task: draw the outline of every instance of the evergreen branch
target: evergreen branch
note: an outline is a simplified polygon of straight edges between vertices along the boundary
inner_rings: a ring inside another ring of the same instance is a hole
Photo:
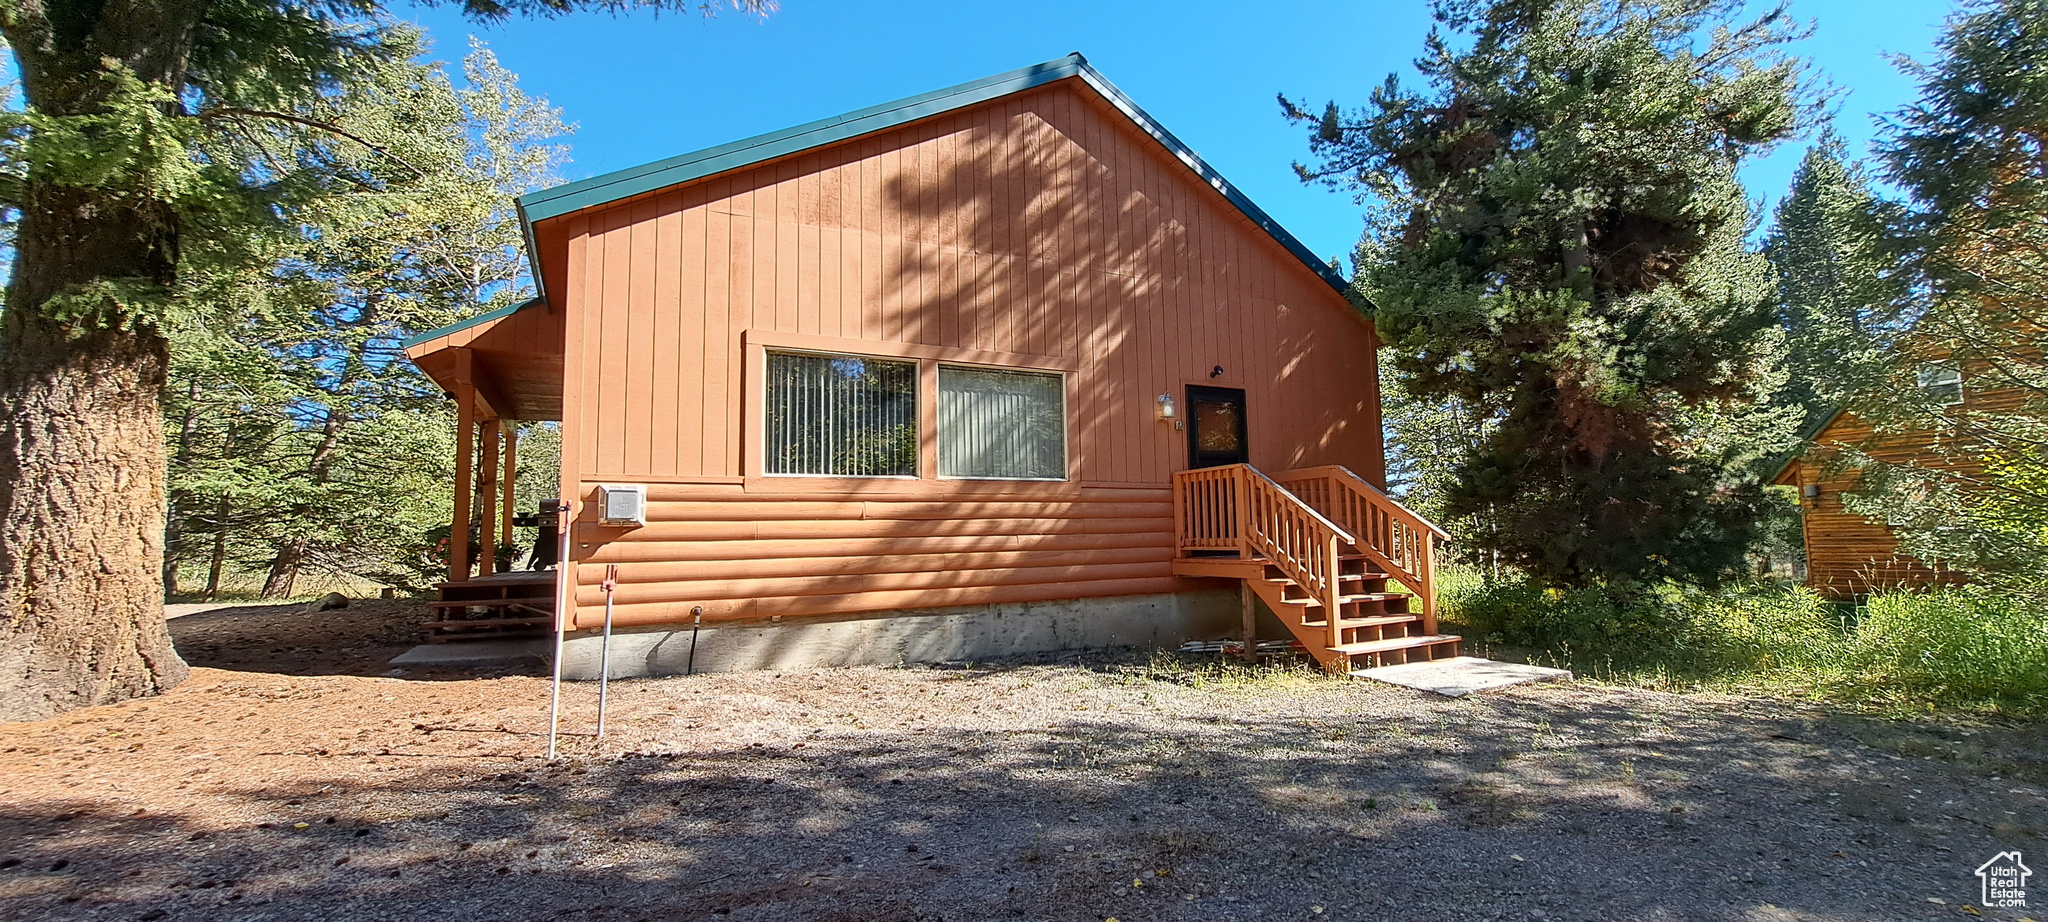
[[[269,110],[244,107],[214,107],[195,113],[200,120],[229,119],[239,121],[242,117],[270,119],[325,131],[352,141],[377,154],[397,164],[421,178],[426,178],[428,174],[404,160],[384,146],[372,142],[333,123]]]

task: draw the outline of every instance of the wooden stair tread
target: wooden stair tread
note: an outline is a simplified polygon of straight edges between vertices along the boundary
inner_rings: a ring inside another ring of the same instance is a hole
[[[1445,635],[1440,634],[1403,637],[1354,643],[1326,648],[1342,654],[1354,655],[1384,652],[1458,641],[1462,639],[1459,635]]]
[[[1392,577],[1385,574],[1352,574],[1339,576],[1339,583],[1362,582],[1376,580],[1384,580],[1391,581]],[[1262,577],[1263,581],[1272,584],[1295,584],[1297,581],[1290,577],[1283,576],[1278,578],[1270,577]]]
[[[528,596],[524,597],[472,599],[434,600],[427,603],[428,607],[433,609],[503,607],[534,604],[545,604],[551,606],[554,600],[553,596]]]
[[[550,617],[535,617],[531,618],[481,618],[423,622],[423,626],[430,629],[468,628],[472,627],[510,625],[541,624],[550,624],[554,619]]]
[[[1339,618],[1337,624],[1340,629],[1391,625],[1392,624],[1413,623],[1420,620],[1420,616],[1413,614],[1400,614],[1396,615],[1370,616],[1362,618]],[[1303,625],[1321,629],[1327,627],[1324,620],[1305,621]]]
[[[1411,598],[1406,593],[1364,593],[1362,594],[1348,594],[1340,597],[1340,604],[1345,603],[1367,601],[1381,601],[1399,598]],[[1283,599],[1282,604],[1303,606],[1310,608],[1323,608],[1322,603],[1318,600],[1311,598],[1305,599]]]

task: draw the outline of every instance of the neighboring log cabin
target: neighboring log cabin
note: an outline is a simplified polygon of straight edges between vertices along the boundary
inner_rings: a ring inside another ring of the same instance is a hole
[[[466,528],[458,527],[445,609],[459,622],[492,608],[508,623],[559,613],[572,632],[599,627],[609,597],[617,624],[640,632],[628,672],[680,669],[668,632],[681,626],[746,627],[753,651],[726,657],[753,665],[947,658],[1120,642],[1157,643],[1236,632],[1259,598],[1328,669],[1454,654],[1457,640],[1434,629],[1433,553],[1442,533],[1386,498],[1373,330],[1339,276],[1077,56],[529,195],[520,200],[539,297],[409,341],[406,354],[456,398],[462,430],[456,521],[479,524],[486,547],[510,529],[499,491],[514,463],[503,420],[559,420],[569,580],[547,612],[525,587],[547,577],[469,572]]]
[[[1933,403],[1947,406],[1945,427],[1880,432],[1850,411],[1838,410],[1808,428],[1801,441],[1810,447],[1786,461],[1772,482],[1797,488],[1801,510],[1808,585],[1830,598],[1847,601],[1879,590],[1956,584],[1965,581],[1962,574],[1923,562],[1902,551],[1893,529],[1886,523],[1849,511],[1842,496],[1857,491],[1864,473],[1841,458],[1845,448],[1884,463],[1943,473],[1967,483],[1983,472],[1982,460],[1968,450],[1967,435],[1959,423],[1972,411],[2011,410],[2021,399],[2016,391],[1969,387],[1961,369],[1934,361],[1918,367],[1917,381]]]

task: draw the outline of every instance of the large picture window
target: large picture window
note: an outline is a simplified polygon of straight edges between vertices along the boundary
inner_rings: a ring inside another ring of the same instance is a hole
[[[940,365],[939,371],[938,438],[940,476],[956,478],[1029,479],[1057,480],[1066,478],[1065,421],[1062,381],[1059,375]]]
[[[774,474],[857,476],[917,476],[918,437],[917,430],[917,363],[851,356],[769,352],[767,366],[764,472]]]

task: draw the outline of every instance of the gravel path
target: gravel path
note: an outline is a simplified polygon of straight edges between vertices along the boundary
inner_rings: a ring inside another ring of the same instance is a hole
[[[397,604],[354,609],[331,631],[351,653],[308,651],[305,625],[279,615],[281,636],[266,636],[245,609],[179,635],[202,667],[170,696],[0,728],[0,919],[710,919],[945,920],[1107,919],[2021,919],[2027,912],[1980,908],[1974,868],[2000,850],[2020,848],[2037,868],[2048,855],[2048,729],[2038,725],[1962,726],[1841,717],[1780,702],[1578,686],[1539,686],[1459,700],[1281,670],[1223,675],[1198,665],[1110,658],[968,669],[852,669],[617,682],[608,740],[590,738],[595,689],[571,687],[566,760],[543,761],[548,683],[539,675],[385,677],[377,659],[419,615]],[[2048,914],[2048,880],[2037,876],[2034,916]],[[326,665],[320,674],[281,674],[310,661]],[[284,650],[268,668],[250,649]]]

